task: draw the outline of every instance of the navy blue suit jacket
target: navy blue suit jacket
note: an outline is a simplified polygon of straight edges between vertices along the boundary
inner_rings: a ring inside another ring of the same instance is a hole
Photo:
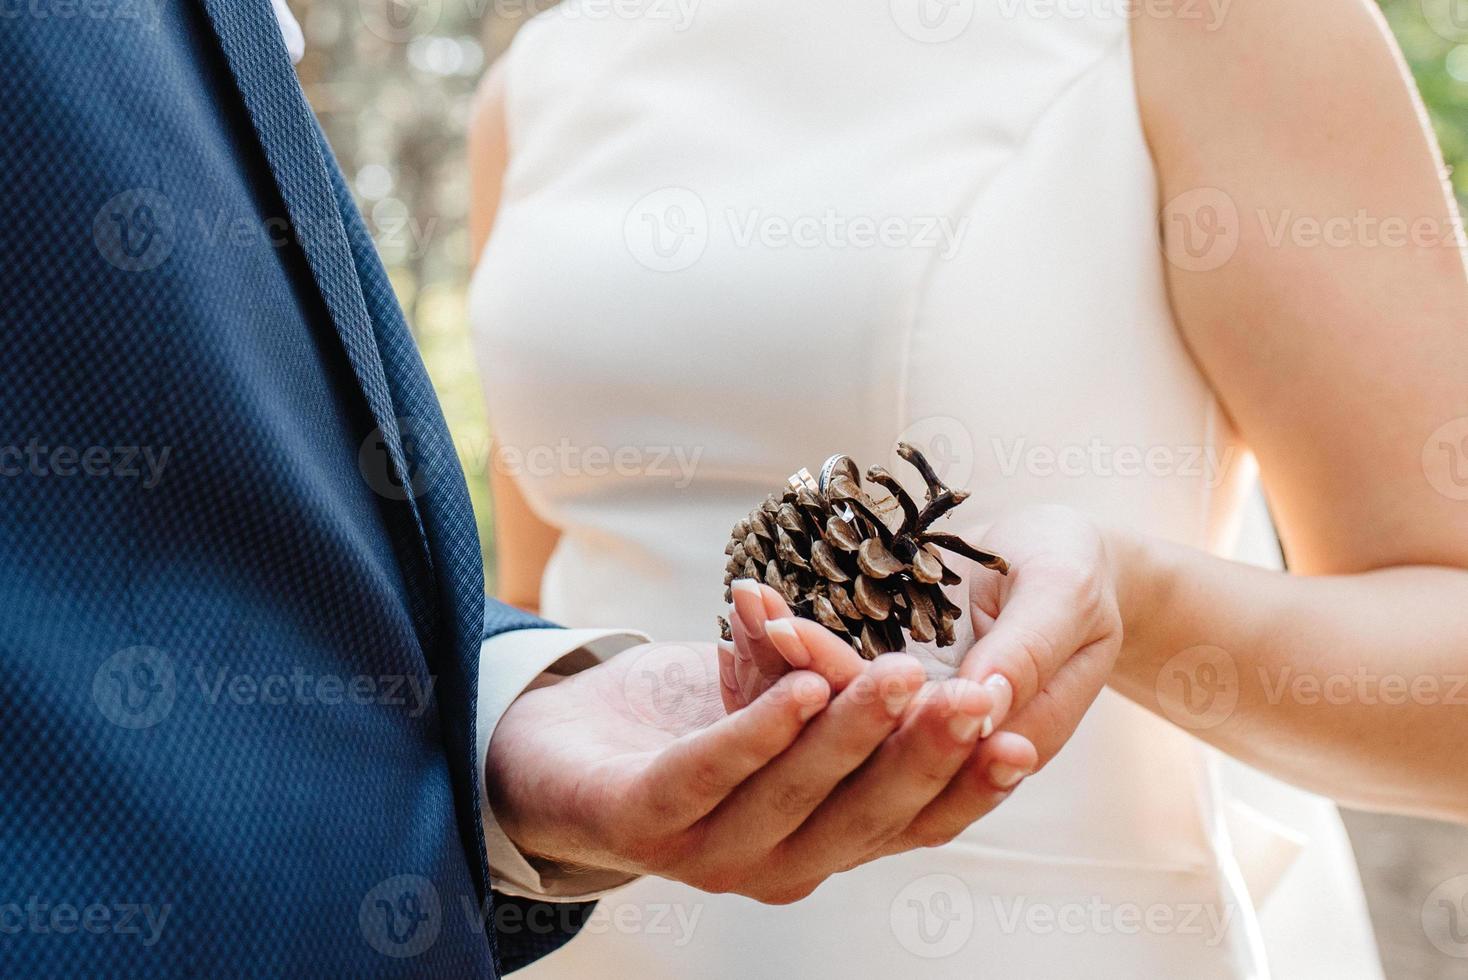
[[[0,976],[493,976],[557,945],[576,923],[564,915],[494,914],[484,857],[473,729],[480,636],[542,624],[484,599],[479,546],[465,486],[437,403],[368,235],[299,89],[267,0],[114,1],[13,5],[0,21],[0,766]]]

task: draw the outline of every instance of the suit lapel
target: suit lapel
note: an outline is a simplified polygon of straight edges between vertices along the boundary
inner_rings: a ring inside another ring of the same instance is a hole
[[[335,196],[316,121],[300,89],[283,43],[274,43],[280,30],[266,0],[203,0],[288,214],[295,242],[300,247],[387,449],[393,478],[398,487],[410,487],[416,474],[406,459],[398,420],[384,372],[381,356]],[[431,586],[433,565],[423,519],[413,492],[404,501],[415,531],[414,564],[421,564]],[[426,592],[410,573],[408,586],[427,649],[432,635],[432,586]]]

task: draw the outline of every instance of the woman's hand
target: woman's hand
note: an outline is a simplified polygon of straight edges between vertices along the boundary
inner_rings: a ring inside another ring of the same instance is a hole
[[[1121,649],[1123,635],[1116,570],[1102,533],[1078,512],[1062,506],[1025,508],[996,522],[981,538],[979,548],[1005,556],[1011,565],[1008,576],[976,567],[969,581],[970,609],[977,641],[961,663],[960,675],[1002,690],[1007,686],[1014,693],[1008,710],[995,725],[1024,736],[1036,746],[1041,766],[1051,759],[1072,735],[1084,713],[1108,681]]]
[[[969,576],[969,604],[976,643],[963,659],[960,676],[983,684],[994,703],[972,763],[996,789],[1011,790],[1021,778],[1048,762],[1065,744],[1108,679],[1120,651],[1122,632],[1113,564],[1101,532],[1076,512],[1059,506],[1023,509],[989,527],[979,546],[1004,555],[1012,564],[1008,576],[973,566]],[[744,706],[792,669],[813,670],[839,691],[870,666],[845,641],[816,623],[795,619],[782,599],[769,587],[746,580],[734,582],[733,641],[721,650],[720,665],[725,707],[732,711]]]

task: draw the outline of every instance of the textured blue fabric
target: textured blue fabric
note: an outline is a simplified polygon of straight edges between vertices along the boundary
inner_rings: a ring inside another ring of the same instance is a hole
[[[542,624],[485,599],[473,515],[442,415],[367,234],[295,81],[265,0],[169,4],[21,4],[0,29],[0,463],[0,976],[44,977],[495,976],[496,964],[478,807],[473,722],[480,636]],[[517,965],[565,940],[564,915],[549,932],[508,925],[498,937],[506,965]]]

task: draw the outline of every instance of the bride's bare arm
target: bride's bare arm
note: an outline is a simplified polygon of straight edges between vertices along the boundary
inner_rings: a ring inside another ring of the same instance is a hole
[[[1368,0],[1234,0],[1216,26],[1153,3],[1134,25],[1137,83],[1145,126],[1160,174],[1170,293],[1186,341],[1244,440],[1255,453],[1294,575],[1260,571],[1148,540],[1113,535],[1126,641],[1112,685],[1139,702],[1183,722],[1195,711],[1197,734],[1262,769],[1357,804],[1468,820],[1468,773],[1461,756],[1468,734],[1468,369],[1468,283],[1454,206],[1420,102],[1381,17]]]
[[[560,533],[533,513],[513,477],[491,464],[490,477],[495,509],[495,544],[498,599],[529,611],[538,611],[541,581],[546,564]],[[473,261],[477,261],[490,237],[499,205],[503,179],[508,159],[502,75],[496,68],[486,76],[475,97],[468,137],[468,162],[470,174],[470,203],[469,228]]]

